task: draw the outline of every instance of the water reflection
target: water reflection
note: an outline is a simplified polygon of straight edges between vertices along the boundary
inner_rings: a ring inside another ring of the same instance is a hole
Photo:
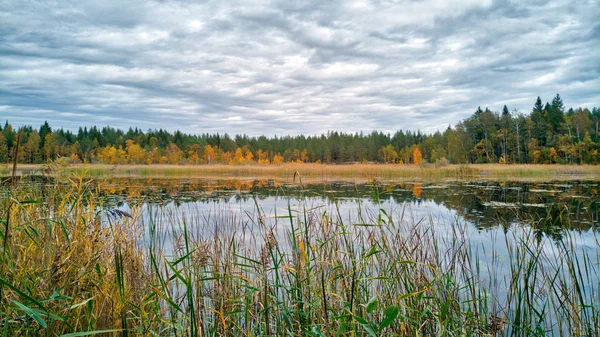
[[[538,234],[559,238],[564,228],[580,231],[590,231],[600,225],[600,182],[582,181],[535,183],[511,182],[475,182],[451,181],[442,183],[414,182],[360,184],[345,182],[331,182],[324,184],[301,184],[270,179],[254,180],[235,180],[131,178],[108,178],[96,182],[98,189],[111,208],[129,205],[163,205],[174,208],[194,203],[199,211],[210,210],[212,204],[225,205],[231,209],[253,207],[257,204],[269,212],[279,198],[303,200],[313,203],[342,205],[346,212],[356,211],[361,203],[373,205],[381,204],[386,207],[398,209],[409,206],[413,213],[424,217],[450,214],[463,220],[475,229],[499,228],[507,230],[516,223],[532,225]],[[49,178],[29,176],[30,183],[45,185],[52,189],[57,183]]]
[[[165,179],[132,179],[116,178],[106,180],[101,183],[103,193],[114,202],[128,203],[171,204],[176,208],[188,203],[212,204],[217,203],[229,204],[234,208],[244,204],[254,205],[254,197],[261,206],[267,208],[274,198],[288,197],[318,201],[323,203],[334,202],[355,207],[358,201],[374,204],[381,202],[397,207],[408,204],[416,211],[424,210],[435,216],[444,211],[454,213],[478,229],[508,227],[515,223],[528,223],[539,227],[540,231],[552,235],[558,235],[557,228],[567,227],[573,230],[587,231],[599,225],[600,183],[596,182],[543,183],[497,182],[449,182],[442,184],[421,182],[358,184],[343,182],[303,185],[279,182],[274,180],[255,180],[251,181],[237,180]],[[434,204],[437,214],[430,212]]]

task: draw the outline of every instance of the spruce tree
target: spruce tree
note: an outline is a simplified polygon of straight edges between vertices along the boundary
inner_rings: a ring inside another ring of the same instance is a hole
[[[531,113],[530,118],[534,125],[533,128],[532,137],[537,139],[541,145],[545,145],[546,139],[546,120],[543,106],[539,95]]]
[[[564,105],[561,98],[559,94],[557,94],[552,101],[552,103],[547,111],[548,117],[547,119],[550,124],[552,128],[552,131],[556,134],[561,132],[563,127],[562,125],[564,121]]]
[[[533,108],[533,112],[535,112],[536,111],[541,113],[543,110],[543,104],[541,99],[540,96],[538,96]]]
[[[554,109],[561,112],[562,113],[564,113],[564,105],[562,100],[558,92],[552,101],[552,109]]]

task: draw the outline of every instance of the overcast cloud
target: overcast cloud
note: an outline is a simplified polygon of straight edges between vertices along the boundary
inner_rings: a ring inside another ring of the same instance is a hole
[[[47,119],[53,127],[104,126],[178,129],[190,133],[221,133],[257,135],[318,134],[333,130],[349,132],[420,130],[427,132],[442,130],[471,115],[478,105],[500,111],[503,105],[528,113],[538,95],[546,102],[559,92],[567,107],[600,107],[600,5],[598,0],[576,1],[481,1],[477,0],[373,1],[145,1],[44,1],[0,0],[0,119],[7,119],[14,125],[29,124],[37,127]]]

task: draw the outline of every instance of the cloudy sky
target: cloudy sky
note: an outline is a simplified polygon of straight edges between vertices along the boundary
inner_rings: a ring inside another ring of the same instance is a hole
[[[538,94],[546,102],[559,92],[567,106],[600,106],[600,9],[599,0],[517,1],[454,0],[312,1],[132,1],[0,0],[0,120],[8,119],[12,124],[38,126],[47,119],[53,127],[104,126],[178,129],[190,133],[244,133],[250,135],[318,134],[333,130],[349,132],[380,130],[388,133],[400,129],[433,132],[468,117],[479,106],[500,110],[505,103],[511,109],[529,112]]]

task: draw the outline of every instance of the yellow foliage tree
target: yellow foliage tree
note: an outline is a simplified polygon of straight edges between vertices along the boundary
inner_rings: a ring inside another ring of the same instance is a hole
[[[145,150],[140,146],[130,139],[129,138],[126,142],[127,158],[129,162],[129,163],[136,164],[145,163],[147,154]]]
[[[423,160],[422,158],[422,154],[419,148],[417,147],[416,146],[413,152],[413,162],[416,164],[421,164]]]
[[[300,151],[298,149],[294,149],[292,152],[291,157],[289,159],[290,162],[301,162],[300,157]]]
[[[46,160],[55,158],[54,157],[56,147],[56,143],[58,140],[58,135],[54,133],[50,133],[45,136],[45,141],[42,149],[44,157]]]
[[[243,150],[244,154],[244,161],[249,163],[253,161],[254,156],[251,151],[251,150],[244,146]]]
[[[229,163],[233,160],[234,154],[231,152],[225,152],[220,149],[219,148],[217,155],[218,161],[222,163]]]
[[[272,163],[275,164],[279,164],[283,163],[284,159],[282,155],[279,153],[277,153],[273,158],[273,159]]]
[[[193,144],[189,146],[188,153],[188,163],[191,164],[198,164],[200,163],[200,159],[202,156],[202,147],[198,144]]]
[[[190,150],[189,152],[188,150],[188,163],[193,164],[198,164],[199,160],[199,158],[198,154],[194,151]]]
[[[204,148],[204,160],[209,164],[211,164],[216,158],[215,152],[214,148],[210,145],[206,145]]]
[[[158,147],[153,147],[153,148],[148,154],[147,158],[147,162],[148,164],[157,163],[161,163],[162,161],[162,155]]]
[[[168,162],[172,164],[179,164],[180,162],[183,157],[183,153],[177,145],[173,143],[171,143],[167,146],[166,150],[166,153],[168,158]]]
[[[300,154],[300,161],[303,162],[308,162],[309,158],[308,157],[308,153],[306,147]]]
[[[398,156],[398,154],[395,150],[393,146],[390,144],[386,145],[388,146],[382,147],[379,151],[379,155],[381,159],[384,163],[393,163],[397,160]]]
[[[102,149],[98,154],[98,158],[101,162],[109,164],[116,164],[118,159],[117,156],[117,149],[113,146],[108,145]]]
[[[119,146],[117,150],[117,163],[121,164],[125,164],[127,160],[127,152],[124,150],[123,150],[122,146]]]
[[[258,163],[261,164],[269,164],[270,162],[268,158],[268,153],[263,151],[260,149],[257,150]]]
[[[230,160],[229,164],[240,164],[244,162],[245,160],[244,156],[243,151],[242,149],[238,147],[235,152],[233,159]]]

